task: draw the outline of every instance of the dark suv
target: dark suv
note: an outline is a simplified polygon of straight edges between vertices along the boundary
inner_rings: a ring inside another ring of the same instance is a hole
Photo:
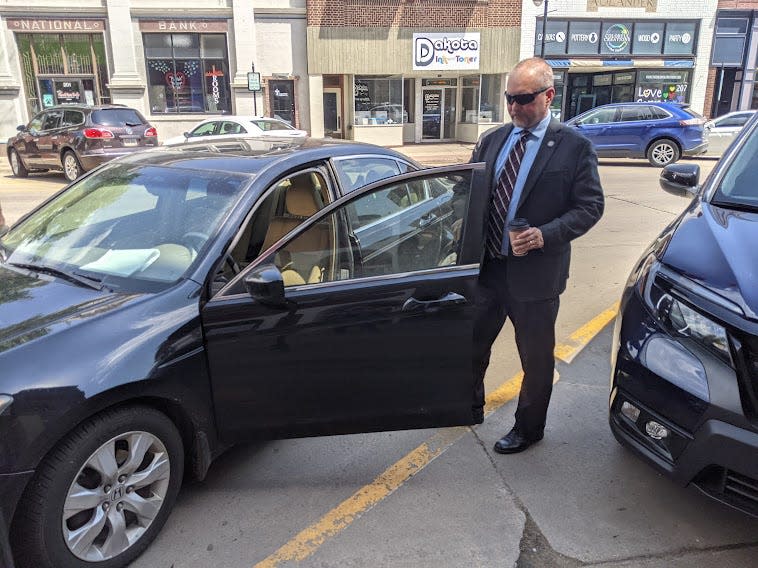
[[[48,108],[37,114],[28,125],[17,126],[19,133],[7,141],[8,158],[15,177],[26,177],[30,171],[62,170],[68,180],[73,181],[86,171],[122,155],[158,145],[157,132],[137,110],[121,105],[63,105]]]

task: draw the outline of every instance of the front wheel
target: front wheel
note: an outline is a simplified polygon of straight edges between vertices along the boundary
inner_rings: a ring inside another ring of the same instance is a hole
[[[72,151],[68,150],[63,154],[62,162],[64,175],[69,182],[73,182],[84,173],[84,172],[76,156]]]
[[[657,167],[662,167],[675,162],[679,159],[680,155],[678,146],[674,141],[667,139],[662,139],[654,142],[648,149],[647,154],[647,158],[650,164]]]
[[[175,426],[164,414],[147,407],[127,407],[98,414],[68,434],[42,463],[20,502],[11,535],[18,568],[121,568],[133,561],[157,535],[168,516],[178,493],[184,470],[184,452],[181,437]]]
[[[24,178],[28,176],[28,170],[24,165],[17,151],[12,148],[9,152],[9,160],[14,177]]]

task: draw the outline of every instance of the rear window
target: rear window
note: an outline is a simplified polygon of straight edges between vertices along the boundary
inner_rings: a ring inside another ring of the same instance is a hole
[[[92,122],[95,124],[110,126],[135,126],[147,123],[135,109],[123,108],[125,109],[106,109],[93,111],[92,116]]]
[[[262,130],[264,131],[283,130],[293,130],[294,128],[290,125],[286,123],[277,121],[269,120],[252,120],[252,122]]]

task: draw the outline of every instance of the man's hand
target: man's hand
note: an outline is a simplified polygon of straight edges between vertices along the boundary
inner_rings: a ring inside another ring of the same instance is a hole
[[[530,251],[543,248],[544,242],[541,230],[535,227],[530,227],[516,235],[511,242],[511,247],[515,255],[524,255]]]

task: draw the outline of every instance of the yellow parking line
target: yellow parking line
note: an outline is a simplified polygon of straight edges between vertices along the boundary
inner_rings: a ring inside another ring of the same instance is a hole
[[[367,511],[391,494],[413,476],[422,470],[469,431],[464,427],[442,429],[379,475],[374,481],[360,489],[321,518],[303,530],[268,557],[256,564],[253,568],[275,568],[284,562],[299,562],[309,557],[328,539],[336,535]],[[597,316],[570,335],[568,344],[556,345],[556,357],[569,363],[581,350],[615,315],[618,308],[617,304]],[[520,372],[486,396],[485,414],[489,414],[518,396],[524,372]],[[555,382],[559,378],[556,372]]]

